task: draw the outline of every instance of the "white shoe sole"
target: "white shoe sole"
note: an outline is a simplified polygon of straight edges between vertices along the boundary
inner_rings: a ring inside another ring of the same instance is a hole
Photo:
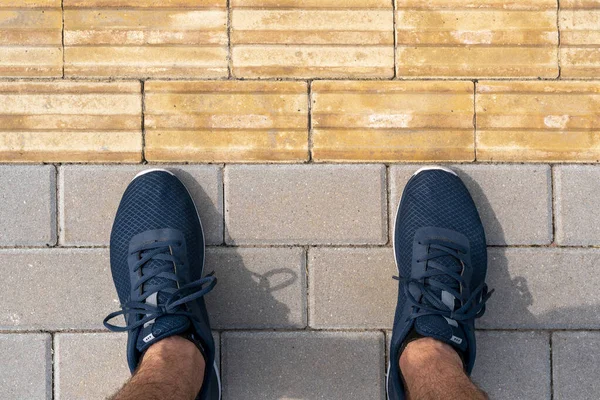
[[[165,172],[173,176],[175,176],[173,173],[165,169],[159,168],[149,168],[151,169],[147,169],[140,172],[132,179],[132,181],[139,177],[152,172]]]
[[[458,175],[452,170],[446,167],[438,166],[426,166],[428,167],[423,167],[417,170],[413,175],[414,176],[422,172],[432,170],[441,170],[449,173],[456,176]]]

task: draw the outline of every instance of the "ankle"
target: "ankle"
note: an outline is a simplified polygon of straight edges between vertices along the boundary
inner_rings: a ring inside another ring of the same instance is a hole
[[[197,346],[189,340],[175,334],[175,336],[171,336],[158,341],[150,346],[144,354],[144,358],[150,358],[158,360],[164,360],[174,356],[183,357],[187,359],[197,359],[198,357],[203,358]]]
[[[191,341],[180,336],[171,336],[158,341],[151,345],[143,355],[139,365],[139,370],[145,370],[147,369],[173,371],[174,366],[184,370],[186,375],[190,380],[202,382],[204,375],[205,365],[205,361],[204,357],[196,345]]]
[[[428,337],[424,337],[411,342],[406,346],[401,355],[399,361],[400,367],[404,375],[408,375],[414,370],[421,370],[424,368],[438,368],[443,365],[449,368],[454,367],[462,372],[464,367],[461,359],[456,350],[449,345],[435,339]]]
[[[486,395],[471,382],[465,372],[462,360],[456,350],[449,345],[429,337],[415,340],[409,343],[401,354],[399,362],[401,371],[401,377],[404,381],[408,399],[434,399],[449,398],[479,400],[487,399]]]
[[[180,336],[170,336],[151,345],[143,355],[143,362],[148,363],[166,363],[173,359],[196,365],[204,364],[204,358],[197,346],[191,341]]]
[[[136,379],[147,384],[160,384],[166,387],[165,382],[177,382],[176,387],[170,387],[171,395],[177,393],[176,397],[194,399],[200,391],[204,379],[205,359],[197,346],[191,341],[180,336],[170,336],[151,345],[143,355],[133,379]]]
[[[205,361],[200,351],[193,342],[179,336],[171,336],[152,344],[144,354],[135,373],[128,383],[111,400],[154,399],[161,399],[174,398],[194,400],[202,388],[205,366]]]

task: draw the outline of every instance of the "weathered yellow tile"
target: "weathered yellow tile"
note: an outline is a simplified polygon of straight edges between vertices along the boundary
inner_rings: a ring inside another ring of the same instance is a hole
[[[226,7],[226,1],[222,0],[63,0],[64,7],[80,7],[84,8],[99,7],[130,8],[132,7],[137,8],[222,8]]]
[[[390,0],[324,0],[231,0],[231,7],[246,7],[269,8],[282,8],[286,7],[291,8],[297,7],[314,8],[382,8],[386,9],[390,8]]]
[[[476,106],[477,118],[477,159],[486,161],[567,162],[595,162],[600,160],[600,82],[564,82],[559,81],[525,82],[513,82],[480,82],[477,86]]]
[[[61,8],[61,0],[3,0],[0,4],[0,8],[53,8]]]
[[[11,1],[0,2],[0,76],[9,77],[55,77],[62,76],[62,18],[60,1],[51,0],[23,1]]]
[[[232,3],[231,39],[233,74],[237,77],[289,77],[300,78],[323,77],[392,77],[394,72],[393,25],[392,3],[372,0],[364,2],[336,0],[295,2],[288,0],[267,1],[266,5],[259,1],[237,0]]]
[[[472,161],[474,157],[474,137],[473,114],[474,90],[472,82],[398,81],[315,81],[312,85],[312,153],[315,161]]]
[[[224,77],[228,76],[227,63],[227,13],[224,1],[214,1],[196,2],[179,0],[170,2],[138,1],[125,5],[118,1],[99,0],[88,2],[66,0],[65,5],[65,75],[70,76],[180,77]]]
[[[557,53],[558,39],[556,2],[548,0],[516,0],[505,2],[490,0],[485,1],[420,0],[399,1],[396,22],[397,54],[397,76],[449,77],[556,77],[558,73],[558,57]]]
[[[547,9],[556,8],[556,2],[552,0],[466,0],[396,0],[396,8],[427,9],[434,7],[438,9],[495,9],[518,10],[541,9]],[[582,0],[574,0],[577,1],[584,1]]]
[[[145,86],[145,155],[149,161],[246,162],[277,161],[301,161],[308,159],[308,89],[306,83],[294,82],[212,81],[190,82],[170,82],[148,81]]]
[[[559,22],[561,34],[560,50],[561,72],[561,78],[600,78],[600,1],[596,1],[578,2],[571,1],[561,5]]]
[[[141,162],[142,143],[141,132],[141,85],[137,82],[102,83],[58,81],[59,82],[0,82],[0,162]]]
[[[561,8],[570,9],[578,8],[585,9],[591,9],[598,8],[600,1],[598,0],[561,0],[560,3]]]

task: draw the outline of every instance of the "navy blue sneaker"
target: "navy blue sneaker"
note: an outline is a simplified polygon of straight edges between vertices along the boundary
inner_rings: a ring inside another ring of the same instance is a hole
[[[403,349],[410,341],[422,337],[430,337],[451,345],[462,358],[466,372],[470,374],[475,363],[476,349],[474,321],[485,313],[485,303],[490,296],[485,281],[487,269],[487,254],[485,233],[475,205],[465,185],[453,171],[439,167],[418,170],[406,185],[397,213],[394,231],[394,252],[399,274],[398,300],[393,329],[387,383],[388,400],[402,400],[406,398],[399,363],[399,359]]]
[[[180,335],[194,342],[203,354],[206,362],[204,382],[197,399],[221,399],[221,392],[218,367],[215,363],[215,347],[203,297],[216,285],[216,278],[211,275],[203,277],[205,245],[202,226],[193,201],[186,188],[180,180],[167,170],[146,170],[137,175],[126,189],[118,209],[111,233],[110,248],[111,271],[122,309],[107,316],[103,323],[111,331],[128,331],[127,352],[128,363],[132,374],[137,367],[143,353],[154,343],[169,336]],[[119,315],[124,315],[126,325],[122,328],[108,322]]]

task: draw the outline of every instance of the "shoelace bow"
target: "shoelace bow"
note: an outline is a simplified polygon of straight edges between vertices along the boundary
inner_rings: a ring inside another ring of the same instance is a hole
[[[171,251],[171,246],[177,246],[181,243],[174,241],[164,241],[144,245],[132,252],[132,254],[139,253],[141,256],[134,266],[132,271],[137,272],[147,263],[151,260],[159,260],[166,261],[165,265],[153,268],[150,272],[144,273],[132,289],[136,292],[147,282],[156,277],[164,278],[162,283],[155,285],[146,285],[139,301],[130,301],[123,305],[121,310],[109,314],[103,321],[104,325],[111,331],[122,332],[135,329],[154,319],[167,315],[181,315],[193,319],[197,319],[192,313],[182,310],[180,306],[203,296],[210,292],[214,287],[217,281],[212,272],[206,276],[176,289],[172,287],[172,281],[179,282],[173,266],[179,266],[183,264]],[[143,301],[159,291],[171,294],[163,304],[155,306]],[[142,316],[140,320],[128,319],[134,322],[122,327],[107,322],[120,315],[127,316]]]
[[[410,318],[414,319],[418,317],[429,315],[438,315],[463,323],[468,320],[481,317],[485,312],[485,304],[495,290],[488,291],[487,285],[482,282],[470,295],[467,290],[467,284],[460,271],[455,271],[433,260],[442,257],[451,256],[459,261],[461,266],[466,263],[462,256],[465,252],[464,248],[457,244],[444,241],[431,240],[426,243],[429,247],[428,255],[424,258],[416,261],[421,262],[427,261],[427,269],[421,279],[393,277],[401,282],[401,287],[407,299],[414,307]],[[460,302],[461,306],[455,310],[450,310],[448,306],[441,300],[439,294],[441,290],[449,293]],[[432,278],[437,276],[447,276],[458,282],[458,287],[463,289],[458,291],[447,283]],[[416,287],[426,302],[417,300],[410,290],[411,286]]]

